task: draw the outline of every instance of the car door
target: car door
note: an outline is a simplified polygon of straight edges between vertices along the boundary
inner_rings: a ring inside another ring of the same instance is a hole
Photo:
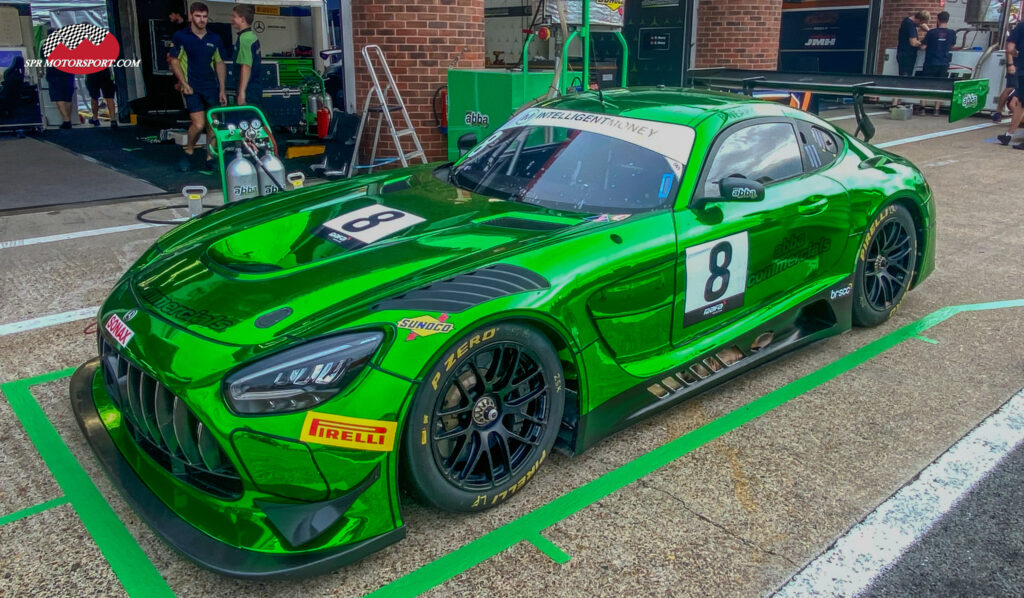
[[[842,253],[849,219],[848,201],[844,187],[824,174],[821,160],[813,161],[802,146],[806,138],[790,118],[757,118],[731,126],[722,132],[711,146],[688,208],[676,212],[677,256],[676,288],[672,340],[677,345],[714,332],[745,317],[753,317],[784,298],[807,295],[824,283],[823,278]],[[761,201],[736,201],[723,199],[717,184],[722,178],[738,175],[764,184],[765,196]],[[705,206],[697,207],[699,197],[712,198]]]

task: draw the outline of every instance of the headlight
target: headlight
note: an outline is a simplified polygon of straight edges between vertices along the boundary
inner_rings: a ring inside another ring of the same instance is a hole
[[[264,414],[289,412],[307,409],[321,403],[338,394],[361,370],[380,345],[384,337],[383,332],[365,332],[324,338],[274,355],[232,373],[224,382],[224,394],[234,411],[241,414]]]

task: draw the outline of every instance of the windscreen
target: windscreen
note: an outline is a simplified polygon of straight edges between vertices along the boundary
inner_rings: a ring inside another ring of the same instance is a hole
[[[559,209],[591,213],[636,213],[671,207],[694,139],[694,131],[686,126],[594,113],[533,108],[516,116],[475,148],[452,170],[451,179],[453,183],[472,192]]]

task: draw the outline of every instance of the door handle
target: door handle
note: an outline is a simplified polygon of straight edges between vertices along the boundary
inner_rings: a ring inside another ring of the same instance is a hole
[[[797,210],[800,215],[814,215],[822,212],[828,207],[828,198],[824,197],[816,196],[807,199],[801,202],[797,206]]]

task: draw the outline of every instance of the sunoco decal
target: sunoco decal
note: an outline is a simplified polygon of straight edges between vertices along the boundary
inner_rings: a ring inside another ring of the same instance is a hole
[[[432,316],[424,315],[413,318],[403,318],[397,322],[397,326],[401,329],[411,330],[409,334],[406,338],[407,342],[413,340],[419,336],[429,336],[435,334],[447,334],[454,328],[453,324],[447,322],[448,314],[442,314],[436,318]]]
[[[356,418],[313,412],[307,412],[300,437],[301,441],[338,447],[380,452],[389,452],[393,450],[397,424],[393,422]]]
[[[134,332],[116,315],[112,315],[107,321],[105,327],[106,331],[124,348],[134,335]]]

